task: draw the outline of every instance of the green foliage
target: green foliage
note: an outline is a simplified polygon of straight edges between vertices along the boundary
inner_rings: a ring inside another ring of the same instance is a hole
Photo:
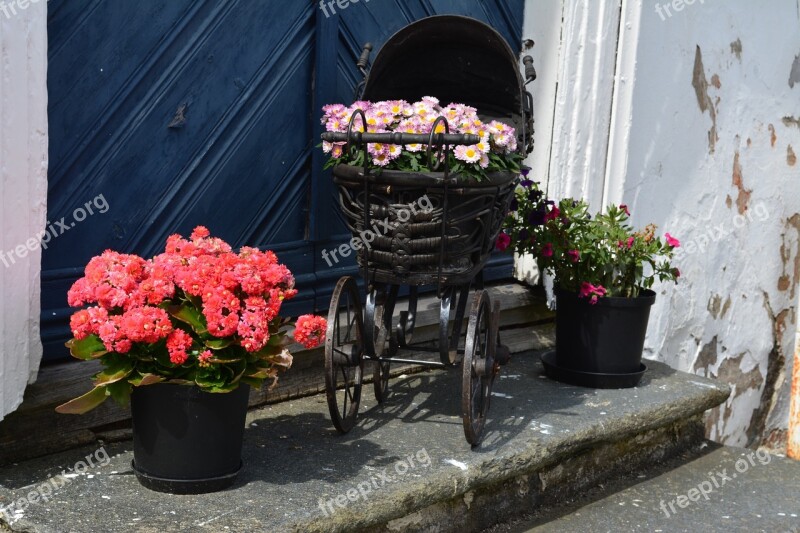
[[[453,175],[457,175],[460,179],[481,181],[486,179],[489,172],[508,171],[519,174],[524,156],[516,152],[507,152],[503,156],[492,152],[489,156],[489,164],[487,168],[482,168],[477,164],[469,164],[457,159],[451,151],[448,156],[449,172]],[[434,153],[430,162],[426,151],[412,152],[404,150],[399,157],[385,167],[376,166],[369,161],[368,166],[372,171],[393,170],[424,173],[435,172],[443,172],[444,162],[437,163],[440,158]],[[330,158],[323,168],[328,169],[340,163],[355,166],[364,166],[364,151],[353,148],[344,152],[341,158]]]
[[[71,355],[78,359],[84,360],[97,359],[108,353],[103,343],[97,335],[90,335],[85,338],[80,340],[72,339],[66,343],[67,348],[69,348]]]
[[[587,284],[604,289],[606,296],[636,297],[641,289],[651,288],[655,280],[676,281],[681,272],[670,263],[677,240],[663,239],[655,235],[656,226],[649,224],[641,231],[637,231],[630,225],[627,207],[610,205],[605,212],[601,212],[592,217],[585,202],[566,198],[557,203],[546,198],[534,183],[527,180],[516,191],[512,209],[505,221],[504,232],[510,239],[509,247],[520,254],[530,253],[535,257],[541,269],[553,275],[557,284],[564,289],[587,295]]]
[[[171,316],[174,329],[182,329],[195,340],[188,354],[194,361],[206,348],[213,353],[205,365],[177,365],[171,361],[165,340],[150,344],[136,343],[128,353],[108,352],[97,335],[90,335],[81,340],[73,339],[67,343],[73,357],[84,360],[98,359],[103,368],[94,377],[95,389],[58,407],[57,412],[67,414],[82,414],[96,407],[110,397],[125,407],[128,403],[132,387],[145,386],[161,382],[196,385],[205,392],[218,393],[231,392],[242,382],[258,388],[267,379],[277,380],[278,371],[288,368],[292,362],[286,363],[286,348],[290,342],[285,330],[290,320],[277,317],[269,324],[270,338],[264,347],[253,353],[248,352],[231,338],[216,338],[208,332],[205,317],[189,296],[178,290],[174,301],[164,307]]]

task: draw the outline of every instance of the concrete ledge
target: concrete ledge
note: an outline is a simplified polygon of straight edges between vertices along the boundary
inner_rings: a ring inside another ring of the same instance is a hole
[[[174,496],[151,492],[140,486],[130,470],[130,441],[104,445],[111,458],[107,464],[70,478],[45,502],[32,503],[7,522],[14,531],[223,531],[304,531],[401,530],[429,523],[445,530],[476,530],[518,512],[523,513],[601,479],[617,465],[640,464],[666,457],[702,438],[699,416],[725,400],[730,392],[727,387],[653,362],[639,387],[625,390],[593,390],[559,384],[545,378],[536,352],[516,356],[496,381],[486,436],[481,447],[472,450],[464,439],[460,415],[460,372],[432,371],[404,376],[391,381],[392,396],[384,406],[376,405],[367,386],[358,426],[348,435],[339,435],[331,428],[324,396],[312,396],[261,408],[249,413],[243,458],[245,466],[235,486],[227,492],[197,496]],[[0,468],[0,507],[24,497],[63,469],[69,469],[99,445]],[[516,492],[509,505],[494,506]]]

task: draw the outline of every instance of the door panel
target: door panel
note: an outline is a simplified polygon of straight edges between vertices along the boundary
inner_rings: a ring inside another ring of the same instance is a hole
[[[51,0],[49,20],[50,164],[48,213],[54,221],[101,194],[109,206],[105,214],[96,213],[53,240],[43,254],[43,337],[48,359],[65,355],[61,346],[68,335],[66,292],[90,257],[108,248],[150,256],[161,250],[168,235],[177,232],[187,235],[199,223],[234,245],[271,246],[298,276],[299,283],[309,285],[308,202],[311,174],[310,94],[313,65],[315,9],[302,2],[206,1],[152,1],[136,2]],[[314,294],[304,290],[288,310],[312,307]]]
[[[42,296],[42,333],[46,361],[66,357],[63,342],[69,338],[66,293],[90,258],[106,249],[149,256],[160,251],[170,233],[188,234],[195,225],[203,225],[235,246],[247,245],[272,248],[296,275],[300,295],[285,308],[291,314],[326,308],[333,285],[341,274],[357,274],[353,262],[330,269],[319,253],[348,239],[337,214],[329,173],[320,171],[323,160],[319,144],[321,105],[332,102],[351,102],[355,85],[362,79],[355,65],[364,42],[371,41],[377,50],[386,39],[407,23],[429,15],[448,13],[466,15],[488,22],[503,34],[514,49],[519,49],[524,0],[362,0],[326,17],[318,1],[252,0],[143,0],[135,3],[106,0],[50,0],[48,4],[50,157],[48,211],[51,223],[64,217],[69,229],[49,242],[43,253]],[[106,213],[97,212],[70,226],[75,210],[101,197],[109,205]],[[505,277],[510,273],[509,258],[504,258],[490,271]]]

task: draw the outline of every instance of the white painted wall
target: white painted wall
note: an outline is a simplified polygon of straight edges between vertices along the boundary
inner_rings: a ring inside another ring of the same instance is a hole
[[[588,2],[581,0],[552,0],[526,3],[526,35],[536,40],[536,12],[552,13],[563,3],[563,31],[555,76],[558,81],[552,113],[552,153],[539,141],[531,161],[548,186],[549,195],[586,197],[596,210],[608,203],[628,203],[636,226],[654,222],[683,241],[678,263],[683,275],[680,285],[663,287],[652,312],[645,355],[681,370],[715,377],[734,386],[731,399],[708,418],[708,436],[724,443],[738,445],[766,442],[781,449],[785,444],[789,407],[791,370],[800,280],[800,169],[795,156],[800,150],[800,80],[789,81],[793,66],[799,79],[800,73],[800,0],[698,0],[681,2],[682,10],[665,12],[662,1],[622,0],[617,34],[612,32],[616,2]],[[608,57],[617,57],[612,69],[608,67]]]
[[[522,61],[523,55],[532,55],[538,78],[526,87],[533,97],[534,107],[534,150],[525,163],[531,167],[530,177],[546,188],[549,175],[550,156],[554,130],[555,104],[560,62],[563,9],[562,0],[540,0],[536,2],[526,2],[522,34],[523,40],[531,39],[535,43],[534,47],[524,51],[520,58],[520,68],[524,76],[524,67]],[[516,256],[515,277],[534,285],[540,279],[537,267],[531,256]]]
[[[0,252],[6,252],[0,258],[0,370],[0,420],[20,404],[26,384],[35,381],[42,353],[39,334],[41,249],[37,246],[26,249],[26,241],[45,227],[47,182],[47,104],[46,75],[47,57],[46,2],[38,1],[7,15],[0,10]]]
[[[711,438],[733,445],[756,444],[761,438],[780,446],[788,423],[789,385],[785,378],[792,362],[800,270],[800,168],[790,154],[800,147],[800,124],[784,123],[784,117],[800,118],[800,81],[791,89],[789,80],[796,54],[800,54],[800,5],[797,0],[772,0],[756,3],[746,0],[700,1],[662,18],[652,2],[625,1],[619,75],[628,77],[611,130],[618,135],[610,150],[605,202],[627,202],[638,225],[653,221],[683,240],[682,254],[677,263],[684,276],[677,288],[663,288],[652,315],[646,349],[648,355],[681,370],[715,377],[734,386],[730,400],[707,421]],[[638,34],[637,38],[624,41],[625,33]]]

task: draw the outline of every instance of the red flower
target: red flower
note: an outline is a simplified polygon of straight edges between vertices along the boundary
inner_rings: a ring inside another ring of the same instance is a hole
[[[207,367],[211,365],[209,361],[213,355],[210,350],[205,350],[198,356],[199,366],[203,367]]]
[[[581,287],[579,291],[579,297],[583,298],[590,297],[590,304],[595,305],[597,302],[599,297],[605,296],[607,292],[605,288],[601,285],[593,285],[587,282],[582,282]]]
[[[668,245],[674,248],[676,248],[680,247],[680,243],[679,240],[673,237],[668,233],[665,233],[665,237]]]
[[[324,342],[327,328],[327,320],[323,317],[311,315],[301,315],[296,322],[296,328],[294,334],[294,339],[308,349],[316,347]]]
[[[542,255],[545,257],[552,257],[553,255],[553,248],[551,243],[546,243],[543,247],[541,251]]]
[[[181,329],[175,329],[169,336],[167,339],[166,344],[170,357],[170,361],[174,364],[179,365],[183,364],[188,358],[187,350],[189,350],[193,343],[193,337]]]
[[[569,250],[567,253],[573,263],[577,263],[580,259],[580,251],[576,250]]]
[[[619,208],[624,211],[627,216],[630,216],[630,213],[627,205],[625,204],[620,204]]]
[[[70,322],[70,327],[73,334],[77,340],[81,340],[92,334],[99,334],[99,328],[109,320],[108,312],[104,308],[98,307],[90,307],[90,308],[79,311],[72,315]]]
[[[560,215],[560,209],[557,207],[553,206],[551,210],[547,213],[546,213],[544,218],[546,223],[548,221],[557,219]]]
[[[147,307],[134,308],[127,311],[121,316],[121,330],[127,338],[134,342],[154,343],[168,336],[173,330],[169,316],[166,311],[160,308],[147,306]]]
[[[507,249],[511,242],[511,238],[507,233],[501,232],[498,236],[496,242],[496,250],[503,251]]]
[[[197,226],[193,231],[190,237],[191,241],[196,241],[210,236],[210,231],[206,227],[202,226]]]

